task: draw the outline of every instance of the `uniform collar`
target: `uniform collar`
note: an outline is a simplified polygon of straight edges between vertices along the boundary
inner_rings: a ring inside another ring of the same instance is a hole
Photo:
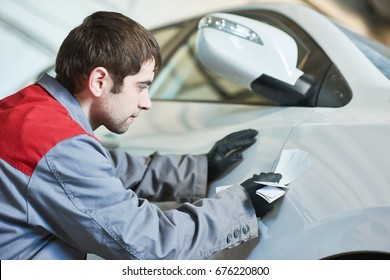
[[[77,122],[83,127],[85,131],[93,135],[94,135],[93,131],[88,120],[85,115],[80,105],[73,95],[64,87],[56,80],[48,74],[44,73],[39,79],[37,83],[45,89],[61,104],[65,107],[73,119]]]

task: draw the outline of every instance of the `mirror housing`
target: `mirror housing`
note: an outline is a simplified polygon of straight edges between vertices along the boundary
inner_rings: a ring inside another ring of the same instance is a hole
[[[255,91],[252,86],[254,81],[263,76],[268,77],[272,79],[288,86],[293,87],[301,76],[304,74],[301,70],[297,68],[298,54],[298,48],[296,42],[290,35],[272,26],[246,17],[225,13],[213,13],[202,18],[198,25],[198,29],[196,41],[196,50],[197,56],[202,65],[210,71],[215,73],[224,79],[229,80]]]

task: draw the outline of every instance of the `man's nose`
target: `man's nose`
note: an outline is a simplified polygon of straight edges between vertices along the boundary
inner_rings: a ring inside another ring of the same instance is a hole
[[[139,104],[139,107],[144,110],[148,110],[151,109],[152,103],[151,104],[151,99],[150,99],[148,91],[146,90],[142,95],[142,97]]]

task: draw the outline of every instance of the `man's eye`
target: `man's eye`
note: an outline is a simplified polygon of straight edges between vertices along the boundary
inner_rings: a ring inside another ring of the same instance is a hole
[[[149,88],[147,87],[149,86],[139,86],[139,88],[141,92]]]

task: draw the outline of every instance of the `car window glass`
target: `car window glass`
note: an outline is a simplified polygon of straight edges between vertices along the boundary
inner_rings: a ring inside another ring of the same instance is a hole
[[[164,62],[150,89],[151,99],[158,100],[191,101],[262,105],[287,106],[303,106],[312,107],[316,106],[333,107],[343,106],[350,101],[352,95],[346,82],[337,68],[316,43],[303,29],[291,20],[279,14],[263,10],[241,10],[236,14],[260,21],[273,26],[289,34],[296,42],[298,49],[298,55],[297,68],[303,71],[308,78],[301,83],[304,87],[297,84],[297,88],[289,87],[277,81],[258,78],[254,82],[256,92],[220,78],[206,70],[198,61],[195,54],[195,42],[198,20],[193,23],[192,31],[181,39],[177,40],[180,36],[175,36],[175,40],[180,43],[174,47],[172,43],[167,45],[167,49],[174,51],[163,55]],[[335,85],[330,89],[322,86],[327,77],[330,68],[340,77],[339,84]],[[346,91],[347,98],[341,101],[332,95],[335,86]],[[301,95],[300,90],[304,90]]]
[[[153,30],[153,35],[156,39],[158,42],[161,49],[164,48],[167,43],[169,43],[172,38],[180,31],[180,27],[178,26],[171,26],[164,28],[155,30],[154,32]]]

